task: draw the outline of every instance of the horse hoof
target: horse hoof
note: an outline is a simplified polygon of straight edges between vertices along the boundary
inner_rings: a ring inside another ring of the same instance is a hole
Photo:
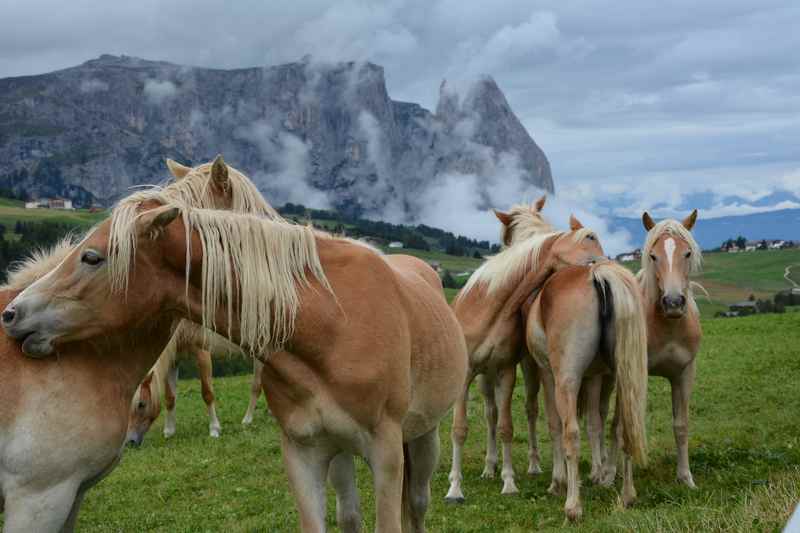
[[[543,471],[540,465],[538,464],[531,464],[528,469],[527,471],[528,475],[535,476],[535,475],[539,475],[543,473]]]
[[[626,510],[630,508],[634,505],[637,499],[637,497],[634,493],[634,495],[623,496],[622,500],[623,506]]]
[[[599,480],[598,485],[605,487],[612,487],[614,484],[616,476],[616,472],[607,471],[602,474]]]
[[[456,505],[460,505],[465,503],[465,499],[463,496],[457,497],[453,497],[447,496],[449,497],[445,497],[445,501],[447,504]]]
[[[242,425],[246,426],[251,425],[253,421],[252,417],[248,417],[250,418],[244,418],[241,423]]]
[[[163,434],[164,436],[164,438],[168,439],[174,436],[176,432],[175,430],[167,431],[166,429]]]
[[[483,471],[481,475],[482,480],[483,479],[494,479],[496,475],[495,470],[487,467]]]
[[[573,508],[565,508],[565,512],[567,519],[571,522],[575,522],[579,521],[582,517],[582,507],[579,505]]]
[[[504,484],[504,486],[501,492],[502,495],[515,495],[519,493],[519,489],[516,486],[513,481]]]
[[[553,481],[547,490],[548,493],[554,496],[562,496],[564,493],[564,486],[560,483]]]
[[[211,438],[219,438],[220,436],[220,431],[215,429],[211,429],[209,434]]]
[[[697,487],[693,480],[693,478],[691,474],[689,474],[685,476],[678,476],[678,482],[683,484],[689,488],[690,489],[697,489]]]

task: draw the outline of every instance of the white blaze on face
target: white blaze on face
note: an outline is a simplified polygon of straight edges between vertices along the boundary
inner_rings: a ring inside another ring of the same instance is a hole
[[[676,247],[675,239],[671,238],[667,238],[664,243],[664,247],[666,256],[668,263],[669,271],[672,272],[673,268],[674,255]]]

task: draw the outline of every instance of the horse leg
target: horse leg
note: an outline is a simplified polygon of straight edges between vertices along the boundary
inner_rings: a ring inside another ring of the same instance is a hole
[[[622,439],[622,430],[620,408],[619,402],[617,399],[612,425],[612,429],[609,449],[607,457],[604,463],[600,484],[603,486],[609,487],[613,485],[616,477],[618,462],[618,454]]]
[[[556,407],[562,422],[563,432],[562,436],[567,468],[567,497],[565,505],[565,512],[569,520],[574,521],[580,519],[582,512],[580,497],[579,463],[580,453],[580,429],[577,418],[577,400],[581,379],[570,375],[563,376],[559,375],[556,381]]]
[[[210,352],[204,349],[197,349],[196,354],[197,362],[200,373],[201,386],[203,399],[206,404],[209,418],[209,433],[211,437],[216,438],[220,437],[221,425],[216,413],[215,402],[215,397],[213,389],[212,364]]]
[[[471,371],[467,376],[462,392],[454,405],[452,426],[451,430],[452,452],[452,460],[451,471],[449,475],[450,486],[447,494],[445,500],[450,503],[463,503],[465,500],[461,486],[463,478],[462,473],[462,465],[463,447],[466,440],[468,431],[467,410],[467,404],[469,396],[469,388],[471,383],[475,376]]]
[[[325,531],[325,517],[326,507],[325,482],[330,462],[334,453],[320,446],[306,446],[293,441],[282,432],[282,454],[290,486],[297,505],[300,522],[300,528],[303,533],[320,533]]]
[[[524,353],[521,361],[522,375],[523,375],[525,387],[525,405],[527,418],[528,434],[529,439],[528,446],[528,454],[529,464],[527,472],[530,475],[537,475],[542,473],[536,428],[539,411],[538,396],[540,385],[539,368],[528,353]]]
[[[430,482],[437,467],[440,449],[439,430],[438,425],[434,429],[407,444],[407,450],[405,472],[409,478],[405,482],[407,486],[408,510],[410,526],[410,531],[416,533],[425,533],[425,517],[430,501]]]
[[[80,508],[86,493],[86,489],[83,488],[79,489],[74,501],[68,517],[60,531],[62,533],[73,533],[75,529]]]
[[[582,407],[587,418],[587,432],[591,450],[591,454],[592,464],[591,468],[590,479],[593,483],[597,484],[601,481],[603,464],[603,430],[604,422],[601,413],[601,396],[603,375],[597,375],[585,380],[584,386],[585,388],[585,405]]]
[[[623,455],[623,482],[622,501],[625,508],[631,507],[635,502],[637,498],[637,493],[634,485],[633,476],[633,462],[630,456],[626,452]]]
[[[165,405],[166,409],[163,433],[165,438],[169,438],[175,435],[176,431],[176,407],[177,391],[178,367],[174,364],[169,368],[165,385]]]
[[[514,480],[513,458],[512,454],[513,434],[512,406],[513,394],[516,381],[516,365],[514,364],[502,370],[499,377],[500,409],[499,428],[503,454],[503,465],[501,475],[503,482],[502,494],[515,494],[519,492]]]
[[[488,373],[480,376],[479,381],[484,400],[484,408],[487,430],[487,435],[485,465],[481,477],[485,479],[493,479],[496,473],[498,461],[497,440],[496,432],[497,434],[498,413],[495,391],[497,375]]]
[[[695,374],[695,364],[693,360],[676,379],[671,380],[673,415],[673,428],[677,451],[677,480],[692,489],[696,488],[690,469],[688,449],[688,410]]]
[[[250,403],[242,421],[242,425],[249,425],[252,423],[258,400],[261,394],[262,389],[261,374],[263,363],[256,358],[253,358],[254,368],[250,391]]]
[[[368,455],[373,474],[376,514],[376,531],[383,533],[401,533],[401,527],[403,500],[404,452],[402,429],[399,423],[387,419],[378,429],[374,436]]]
[[[355,480],[355,470],[353,454],[342,452],[333,458],[330,465],[328,478],[336,493],[336,513],[338,526],[343,533],[360,533],[362,521],[359,496]]]
[[[39,533],[56,533],[66,526],[75,504],[78,488],[74,482],[64,482],[41,491],[30,492],[23,490],[19,490],[14,493],[7,494],[5,500],[3,533],[26,533],[32,531]]]
[[[561,419],[555,405],[555,388],[554,379],[551,371],[547,370],[541,372],[544,389],[545,406],[547,413],[547,417],[549,432],[551,437],[553,458],[552,477],[551,483],[548,489],[549,493],[557,496],[563,494],[566,486],[566,477],[564,451],[562,435],[562,426]]]

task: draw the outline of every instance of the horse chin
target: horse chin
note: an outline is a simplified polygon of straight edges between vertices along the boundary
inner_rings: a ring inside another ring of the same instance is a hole
[[[681,308],[679,309],[675,308],[673,309],[664,309],[664,316],[669,319],[675,320],[680,319],[684,317],[686,313],[686,308]]]
[[[34,358],[44,358],[53,354],[55,350],[52,338],[38,332],[34,332],[27,335],[22,342],[22,351],[28,356]]]

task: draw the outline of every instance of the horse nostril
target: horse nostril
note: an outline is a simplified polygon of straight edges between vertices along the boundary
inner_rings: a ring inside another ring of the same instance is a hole
[[[682,295],[680,295],[677,300],[678,302],[678,306],[682,308],[683,307],[686,305],[686,297]]]
[[[3,311],[1,316],[3,323],[8,324],[12,323],[16,316],[16,312],[14,308],[8,308]]]

